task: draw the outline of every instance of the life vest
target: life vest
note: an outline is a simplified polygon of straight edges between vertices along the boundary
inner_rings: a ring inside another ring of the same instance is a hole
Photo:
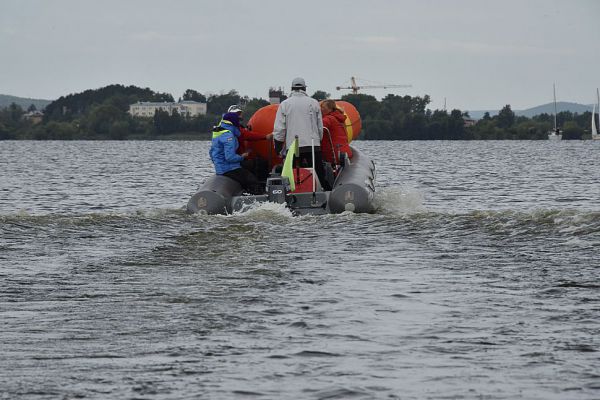
[[[222,128],[221,124],[224,123],[231,125],[232,125],[232,123],[226,120],[221,120],[219,124],[212,129],[212,139],[218,138],[218,137],[227,132],[231,132],[231,130],[223,127]]]

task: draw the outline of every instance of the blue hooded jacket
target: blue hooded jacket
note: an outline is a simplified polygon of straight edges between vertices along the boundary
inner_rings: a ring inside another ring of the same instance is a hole
[[[212,144],[209,153],[217,175],[222,175],[226,172],[241,168],[240,162],[245,158],[236,153],[239,146],[238,139],[240,135],[240,130],[229,121],[224,119],[220,123],[217,129],[213,130]]]

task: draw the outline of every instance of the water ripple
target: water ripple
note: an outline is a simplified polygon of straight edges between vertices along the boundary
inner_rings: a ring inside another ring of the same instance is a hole
[[[378,157],[377,213],[294,217],[281,205],[265,204],[228,216],[187,215],[182,208],[198,183],[212,172],[203,155],[208,143],[108,142],[0,142],[0,162],[7,173],[0,182],[0,381],[4,398],[33,399],[70,398],[323,398],[469,398],[593,399],[598,397],[598,354],[600,347],[600,302],[597,251],[600,246],[600,173],[596,143],[562,143],[548,151],[546,142],[428,142],[358,143],[364,151]]]

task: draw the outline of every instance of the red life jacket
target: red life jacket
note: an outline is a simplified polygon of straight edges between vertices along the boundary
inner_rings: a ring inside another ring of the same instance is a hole
[[[346,152],[351,159],[352,155],[352,151],[348,143],[347,133],[345,127],[345,122],[346,116],[341,111],[337,109],[323,116],[323,126],[328,129],[331,136],[331,142],[330,142],[328,133],[324,129],[321,145],[322,154],[324,160],[333,164],[339,164],[339,152]],[[333,150],[330,143],[333,142]]]

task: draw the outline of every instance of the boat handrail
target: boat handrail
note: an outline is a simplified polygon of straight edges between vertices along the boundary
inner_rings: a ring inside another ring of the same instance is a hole
[[[333,158],[335,165],[339,165],[339,159],[335,150],[332,139],[331,134],[328,128],[327,127],[323,127],[324,132],[327,132],[327,137],[328,135],[330,145],[332,150],[333,156]]]

